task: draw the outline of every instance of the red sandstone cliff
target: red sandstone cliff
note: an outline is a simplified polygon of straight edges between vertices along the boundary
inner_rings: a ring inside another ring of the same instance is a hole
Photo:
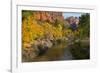
[[[63,21],[64,21],[64,18],[61,12],[53,12],[41,11],[37,11],[36,13],[35,11],[35,16],[37,20],[44,21],[52,22],[53,24],[56,20]]]

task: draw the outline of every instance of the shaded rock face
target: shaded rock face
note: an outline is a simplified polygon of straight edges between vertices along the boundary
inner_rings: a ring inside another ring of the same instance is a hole
[[[79,19],[76,17],[70,16],[72,17],[67,18],[66,21],[68,21],[69,24],[73,24],[74,23],[78,25],[79,23]]]
[[[79,22],[79,18],[71,16],[72,17],[69,17],[65,20],[67,21],[69,26],[73,31],[77,30]]]
[[[64,16],[63,18],[62,12],[53,12],[41,11],[36,11],[35,13],[34,11],[36,19],[40,21],[47,21],[53,23],[55,23],[56,20],[63,21],[64,21]]]

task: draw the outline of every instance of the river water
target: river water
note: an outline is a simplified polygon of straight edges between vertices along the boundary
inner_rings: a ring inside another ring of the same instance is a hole
[[[73,58],[73,57],[70,51],[69,52],[69,48],[67,48],[67,43],[61,43],[56,45],[55,45],[48,49],[46,53],[45,54],[41,56],[37,56],[34,60],[35,61],[53,61],[66,60],[72,60]]]
[[[32,61],[56,61],[67,60],[71,60],[84,59],[89,59],[89,51],[85,51],[84,48],[80,47],[81,46],[76,47],[76,45],[72,45],[68,46],[68,43],[64,43],[66,42],[58,44],[57,44],[53,46],[46,51],[46,53],[42,54],[44,55],[38,56]],[[74,49],[70,48],[73,47],[74,47]],[[87,49],[89,49],[88,47]],[[86,47],[85,46],[85,48],[86,48]]]

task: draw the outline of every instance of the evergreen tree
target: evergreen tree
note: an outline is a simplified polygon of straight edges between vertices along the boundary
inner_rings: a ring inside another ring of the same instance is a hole
[[[80,21],[79,25],[80,33],[80,37],[82,38],[89,37],[90,33],[90,14],[88,13],[81,15],[80,19],[79,17]]]

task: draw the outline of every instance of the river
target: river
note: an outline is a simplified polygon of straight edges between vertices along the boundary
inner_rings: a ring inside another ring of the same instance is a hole
[[[37,61],[35,62],[40,61],[55,61],[68,60],[76,60],[79,59],[77,60],[84,59],[89,59],[89,47],[85,47],[85,51],[83,46],[82,48],[81,46],[76,44],[72,45],[69,45],[68,47],[68,43],[64,42],[63,43],[57,44],[53,46],[46,51],[46,53],[42,54],[44,55],[38,56],[36,58],[35,57],[33,61]]]

